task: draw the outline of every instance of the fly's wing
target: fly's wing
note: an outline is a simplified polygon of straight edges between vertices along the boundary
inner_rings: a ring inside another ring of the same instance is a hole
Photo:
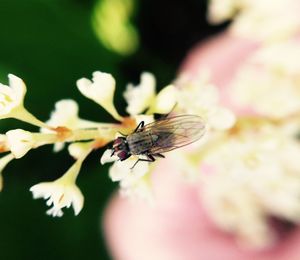
[[[192,143],[196,141],[202,137],[205,131],[205,126],[204,121],[201,117],[194,115],[181,115],[162,119],[146,125],[138,131],[149,132],[154,140],[155,140],[149,151],[149,152],[153,154],[158,153],[164,153]]]

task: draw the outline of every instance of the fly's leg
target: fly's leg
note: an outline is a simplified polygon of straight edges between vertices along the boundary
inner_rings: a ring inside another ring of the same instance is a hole
[[[154,162],[156,160],[155,157],[165,158],[165,156],[164,155],[160,153],[155,153],[157,154],[146,154],[147,158],[148,159],[140,159],[140,157],[130,169],[133,169],[139,161],[152,162]]]
[[[134,131],[135,132],[137,132],[139,128],[143,128],[145,124],[144,121],[141,121],[138,125]]]
[[[157,154],[152,154],[152,156],[156,157],[165,158],[165,156],[164,155],[160,153],[155,153]]]
[[[132,170],[136,165],[137,163],[141,161],[148,162],[154,162],[155,161],[155,157],[154,159],[153,155],[149,154],[146,154],[147,158],[148,159],[143,159],[139,158],[130,169]]]

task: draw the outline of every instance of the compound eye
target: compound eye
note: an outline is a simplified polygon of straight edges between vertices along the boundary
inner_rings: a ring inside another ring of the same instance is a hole
[[[119,151],[118,154],[118,156],[120,159],[122,161],[128,158],[129,157],[127,152],[125,151]]]
[[[116,138],[113,144],[114,147],[118,146],[124,142],[125,141],[121,138],[120,137]]]

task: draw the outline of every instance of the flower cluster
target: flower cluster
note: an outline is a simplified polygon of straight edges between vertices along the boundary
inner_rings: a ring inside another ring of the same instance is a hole
[[[236,235],[239,242],[249,247],[260,248],[273,245],[278,238],[278,233],[270,223],[270,219],[275,218],[295,225],[299,224],[300,202],[300,162],[298,158],[300,150],[299,136],[300,126],[300,58],[299,46],[300,20],[298,15],[300,6],[298,1],[293,0],[285,1],[271,1],[267,0],[257,1],[211,0],[209,8],[209,17],[212,22],[218,23],[230,19],[234,19],[227,34],[233,34],[236,38],[240,37],[247,38],[249,42],[256,44],[236,69],[230,81],[218,89],[226,88],[226,98],[225,103],[230,105],[236,115],[236,122],[229,130],[211,138],[198,150],[201,175],[202,187],[199,193],[209,214],[219,228]]]
[[[217,133],[225,132],[233,126],[235,122],[235,116],[230,111],[219,104],[219,94],[217,88],[210,83],[205,74],[196,80],[192,80],[183,76],[164,88],[156,94],[155,78],[152,74],[144,72],[141,76],[140,84],[136,86],[129,84],[125,91],[124,96],[128,104],[126,110],[132,118],[135,118],[137,122],[143,121],[147,124],[153,122],[153,114],[167,114],[171,111],[175,114],[185,114],[198,115],[204,119],[206,131],[206,138]],[[133,169],[132,167],[140,156],[132,156],[125,161],[118,161],[116,156],[111,156],[112,152],[109,148],[103,155],[101,159],[102,164],[109,162],[115,161],[111,169],[109,174],[112,180],[120,182],[121,193],[132,198],[142,198],[152,203],[153,199],[151,185],[151,173],[156,164],[142,163],[137,163]],[[189,155],[179,156],[178,151],[173,153],[178,163],[184,163],[185,159],[188,159]],[[192,149],[197,153],[197,144]],[[144,110],[146,114],[141,114]]]
[[[75,161],[68,171],[55,181],[36,184],[30,189],[35,198],[44,198],[50,207],[46,214],[59,217],[63,215],[62,208],[72,206],[76,216],[81,211],[84,201],[83,195],[76,184],[76,180],[83,162],[92,151],[105,146],[113,141],[121,134],[125,136],[130,135],[142,120],[147,124],[153,122],[155,114],[195,115],[201,117],[205,123],[205,134],[201,141],[191,144],[188,149],[175,149],[170,157],[184,175],[193,180],[198,179],[202,185],[199,194],[211,217],[222,230],[236,234],[239,242],[256,247],[264,247],[273,243],[278,238],[269,223],[270,216],[296,224],[300,221],[300,144],[297,138],[300,128],[300,54],[297,40],[294,36],[299,31],[298,4],[295,0],[284,1],[278,0],[275,5],[271,0],[255,1],[212,0],[210,7],[210,19],[215,22],[235,17],[232,27],[234,32],[251,35],[260,41],[259,47],[245,59],[228,85],[228,97],[237,107],[247,108],[248,113],[241,113],[225,107],[220,92],[221,86],[212,85],[208,71],[200,71],[198,78],[181,75],[169,85],[157,92],[155,78],[151,73],[143,72],[138,86],[129,83],[124,93],[127,116],[121,116],[113,104],[114,94],[116,87],[115,79],[109,74],[95,71],[91,80],[84,78],[77,81],[78,90],[86,97],[97,103],[113,117],[116,123],[106,123],[89,121],[78,116],[78,104],[73,100],[62,100],[57,102],[49,120],[44,123],[28,112],[24,105],[26,86],[21,79],[13,75],[9,75],[9,86],[0,84],[0,119],[13,118],[38,126],[39,131],[31,132],[20,129],[14,129],[0,135],[0,151],[5,154],[0,160],[0,173],[9,162],[22,157],[31,150],[47,144],[54,145],[54,151],[58,152],[66,146]],[[107,149],[101,157],[100,164],[113,163],[109,171],[109,177],[114,181],[119,182],[121,194],[134,198],[141,198],[155,204],[151,182],[152,173],[156,164],[143,161],[136,162],[144,155],[133,155],[121,162],[112,149]],[[287,18],[285,7],[288,1],[290,11]],[[0,190],[3,185],[2,173],[0,175]]]
[[[254,113],[266,116],[275,119],[281,119],[297,113],[300,108],[300,93],[299,89],[300,79],[300,54],[299,43],[295,40],[291,40],[264,46],[263,46],[253,53],[246,61],[238,72],[232,84],[233,88],[231,92],[232,97],[238,105],[247,106],[251,106]],[[276,91],[273,90],[276,86]]]
[[[83,206],[83,195],[75,183],[82,164],[85,159],[91,151],[104,146],[113,140],[115,136],[118,132],[128,133],[134,127],[136,123],[134,119],[121,117],[117,112],[113,104],[113,97],[115,89],[115,79],[109,74],[96,71],[93,75],[93,80],[82,79],[77,82],[78,89],[85,96],[91,99],[100,105],[106,110],[119,122],[111,124],[91,121],[79,118],[78,113],[78,104],[73,100],[61,100],[55,104],[55,109],[52,113],[50,119],[46,122],[42,122],[30,113],[24,106],[24,99],[26,91],[26,87],[23,81],[15,75],[9,75],[9,86],[0,84],[0,115],[2,119],[7,118],[15,118],[36,126],[40,128],[40,131],[34,132],[26,131],[22,129],[13,129],[0,136],[0,151],[7,154],[0,159],[0,187],[2,190],[3,184],[3,178],[1,172],[8,163],[14,159],[19,159],[32,149],[48,144],[54,144],[54,151],[60,151],[67,143],[69,153],[76,161],[65,174],[60,178],[52,182],[41,183],[33,186],[31,190],[35,199],[42,197],[48,200],[46,204],[53,207],[46,213],[53,216],[63,216],[62,208],[73,206],[76,216],[80,212]]]
[[[154,76],[146,72],[141,75],[141,83],[137,86],[128,83],[124,96],[128,104],[126,110],[130,116],[122,117],[117,111],[113,103],[115,88],[115,79],[109,74],[101,72],[94,72],[92,80],[84,78],[77,81],[78,90],[86,97],[103,107],[118,123],[109,123],[95,122],[80,118],[78,114],[78,104],[73,100],[62,100],[57,102],[49,120],[42,122],[30,113],[24,106],[24,100],[26,89],[24,82],[16,76],[9,74],[9,86],[0,84],[1,111],[0,109],[1,118],[15,118],[39,127],[40,131],[32,132],[21,129],[13,129],[0,136],[1,152],[6,154],[0,160],[1,171],[11,160],[21,158],[31,150],[47,144],[54,145],[54,151],[58,152],[68,145],[69,154],[76,160],[65,174],[57,180],[50,182],[39,183],[30,188],[34,198],[43,198],[47,200],[47,205],[52,207],[46,213],[53,216],[62,216],[64,207],[73,207],[75,215],[79,214],[83,206],[84,198],[80,190],[76,184],[76,180],[83,162],[92,151],[102,147],[113,141],[119,134],[131,134],[139,122],[143,121],[147,124],[154,121],[153,114],[168,114],[173,108],[174,112],[189,113],[202,116],[208,123],[207,129],[217,129],[221,131],[231,127],[234,122],[234,115],[218,106],[218,94],[216,88],[208,84],[202,91],[200,85],[205,85],[205,82],[185,82],[181,79],[175,84],[166,87],[156,94],[156,85]],[[139,197],[152,202],[151,179],[151,171],[155,165],[143,162],[137,164],[132,168],[139,156],[132,156],[126,161],[118,161],[116,156],[111,156],[112,152],[109,148],[101,157],[101,164],[114,161],[109,174],[112,181],[120,182],[121,194],[131,197]],[[189,100],[189,92],[193,92],[194,100]],[[188,84],[190,88],[184,88],[182,84]],[[2,175],[1,173],[0,185],[2,189]],[[202,99],[200,93],[206,93]],[[185,104],[192,103],[192,107]]]
[[[238,0],[240,1],[232,0],[211,0],[210,2],[208,18],[213,23],[219,23],[232,18],[234,21],[231,27],[231,31],[236,34],[241,35],[248,38],[261,40],[269,42],[285,40],[298,33],[300,28],[300,22],[299,18],[300,4],[298,0],[278,0],[274,1],[270,0]]]
[[[234,233],[239,236],[240,241],[248,245],[259,247],[271,244],[277,239],[276,234],[267,221],[271,216],[294,223],[299,222],[300,205],[299,201],[300,189],[300,165],[298,157],[300,150],[299,142],[274,125],[261,121],[255,128],[251,126],[244,129],[237,135],[228,136],[225,140],[219,143],[217,148],[205,155],[202,161],[203,173],[207,173],[204,168],[211,170],[203,178],[204,183],[201,195],[212,217],[219,226],[226,231]]]

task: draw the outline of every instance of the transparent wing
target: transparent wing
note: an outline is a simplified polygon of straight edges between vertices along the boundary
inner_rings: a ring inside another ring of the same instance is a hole
[[[201,117],[194,115],[180,115],[162,119],[146,125],[142,128],[136,132],[149,132],[152,136],[155,141],[151,148],[149,152],[153,154],[158,153],[164,153],[192,143],[196,141],[201,138],[204,134],[205,130],[205,125],[204,121]]]

